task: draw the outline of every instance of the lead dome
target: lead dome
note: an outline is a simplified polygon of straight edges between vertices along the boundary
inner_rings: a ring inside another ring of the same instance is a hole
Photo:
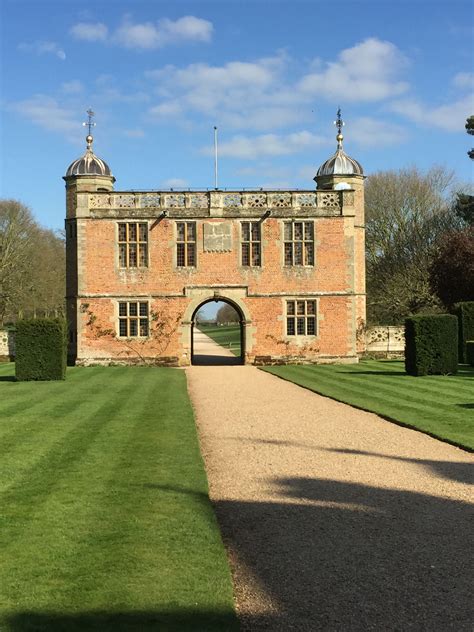
[[[112,176],[111,170],[107,163],[93,153],[92,146],[93,139],[91,135],[88,135],[86,139],[87,141],[87,149],[83,156],[71,163],[66,172],[66,177],[73,176],[95,175],[106,176]]]
[[[94,154],[92,147],[93,141],[93,137],[91,134],[92,129],[96,124],[92,121],[95,114],[90,107],[87,111],[88,121],[82,124],[89,129],[86,138],[87,145],[85,154],[73,162],[67,169],[65,177],[76,176],[85,176],[89,175],[96,176],[106,176],[113,177],[110,168],[106,162]]]
[[[335,124],[339,130],[336,139],[338,144],[336,152],[320,166],[315,177],[322,176],[347,175],[352,175],[363,176],[363,169],[360,163],[346,154],[343,148],[343,136],[341,131],[344,124],[341,117],[341,110],[338,108],[337,117]]]

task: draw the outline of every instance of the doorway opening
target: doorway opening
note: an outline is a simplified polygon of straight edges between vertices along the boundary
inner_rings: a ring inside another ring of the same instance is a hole
[[[209,299],[198,306],[193,314],[191,322],[191,364],[196,365],[233,365],[244,364],[245,354],[245,338],[244,317],[239,307],[229,299]]]

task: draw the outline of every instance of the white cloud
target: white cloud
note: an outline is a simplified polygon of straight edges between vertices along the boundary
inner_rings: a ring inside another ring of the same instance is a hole
[[[198,112],[213,120],[216,124],[235,129],[254,129],[263,131],[303,122],[308,115],[309,107],[305,115],[298,106],[299,99],[289,88],[285,88],[282,74],[287,62],[285,51],[280,51],[276,56],[260,59],[253,62],[232,61],[218,67],[202,63],[192,64],[182,69],[169,65],[157,70],[147,72],[146,77],[156,82],[156,91],[162,100],[148,111],[156,119],[174,117],[180,118],[189,112]]]
[[[153,22],[134,23],[129,15],[126,15],[118,28],[110,32],[108,26],[101,22],[80,22],[72,26],[70,30],[71,35],[77,39],[86,41],[109,42],[131,49],[142,50],[152,50],[161,48],[167,45],[185,42],[210,42],[213,32],[213,26],[211,22],[194,16],[184,16],[174,21],[166,18]]]
[[[187,180],[180,178],[171,178],[163,181],[162,181],[161,185],[163,188],[184,189],[189,187],[189,184]]]
[[[81,94],[84,90],[84,86],[82,82],[78,80],[70,80],[72,81],[65,82],[61,84],[61,89],[63,93],[70,94]]]
[[[236,169],[235,174],[239,176],[257,177],[261,180],[263,178],[272,178],[289,179],[291,176],[291,171],[286,167],[281,167],[275,166],[268,162],[249,165]]]
[[[137,139],[145,137],[145,131],[139,128],[135,128],[137,129],[133,129],[123,130],[123,134],[128,138]]]
[[[240,159],[257,159],[263,157],[293,154],[314,147],[327,144],[327,139],[304,130],[285,135],[265,134],[254,137],[250,137],[242,135],[236,135],[230,140],[219,144],[219,155]],[[201,148],[200,152],[205,155],[212,155],[214,147],[208,146]]]
[[[78,136],[79,124],[76,112],[60,105],[56,99],[42,94],[39,94],[27,99],[9,104],[9,109],[18,113],[31,122],[46,130],[61,133],[77,140]]]
[[[171,117],[173,118],[177,115],[181,114],[183,109],[179,101],[168,101],[152,107],[149,110],[149,114],[156,118],[166,118]]]
[[[148,102],[150,98],[146,92],[140,91],[134,92],[130,90],[123,92],[119,89],[111,84],[99,84],[99,90],[97,96],[102,102],[123,103],[139,103]]]
[[[466,118],[471,115],[474,110],[474,97],[472,94],[450,103],[436,107],[429,107],[416,100],[403,100],[397,101],[391,104],[390,109],[395,112],[404,116],[410,120],[421,125],[438,128],[450,132],[457,132],[464,131],[464,126]]]
[[[112,41],[127,48],[142,50],[154,50],[170,44],[180,43],[185,41],[208,42],[212,39],[213,27],[212,22],[193,16],[185,16],[174,21],[167,19],[163,19],[156,22],[133,23],[130,17],[126,15],[122,24],[111,37]]]
[[[375,38],[369,38],[351,48],[341,50],[336,62],[326,62],[322,70],[308,74],[301,79],[296,87],[303,93],[335,101],[352,102],[376,101],[401,94],[408,89],[408,83],[398,80],[398,76],[407,64],[407,59],[393,43]]]
[[[361,117],[351,121],[350,128],[350,132],[348,136],[348,140],[351,144],[355,143],[363,147],[378,147],[403,143],[407,137],[406,131],[401,126],[368,117]]]
[[[181,119],[193,113],[204,115],[209,120],[230,129],[269,132],[279,128],[304,125],[312,118],[311,107],[315,99],[350,102],[383,100],[398,95],[409,87],[397,78],[408,62],[396,46],[392,43],[372,38],[341,51],[335,62],[314,60],[295,78],[288,71],[291,61],[285,51],[279,51],[273,56],[250,61],[232,61],[216,67],[205,63],[194,63],[182,68],[170,65],[146,73],[146,78],[155,82],[159,102],[150,108],[149,112],[156,120],[174,118]]]
[[[98,22],[80,22],[71,27],[70,32],[76,39],[87,41],[106,41],[108,36],[108,28],[105,24]]]
[[[66,59],[66,55],[64,51],[57,43],[50,41],[37,41],[30,43],[23,43],[19,44],[18,49],[24,52],[32,52],[38,55],[51,54],[63,61]]]
[[[468,72],[460,72],[455,75],[453,79],[453,84],[455,87],[463,89],[464,88],[474,90],[474,73]]]

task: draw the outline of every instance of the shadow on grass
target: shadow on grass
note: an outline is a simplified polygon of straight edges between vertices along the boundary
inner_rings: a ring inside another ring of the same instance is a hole
[[[400,370],[385,371],[383,370],[337,370],[338,373],[362,375],[376,375],[396,377],[406,377],[404,378],[415,377],[406,373],[404,369],[400,367]],[[459,365],[457,374],[453,375],[452,374],[444,375],[434,375],[420,376],[427,378],[447,377],[466,378],[474,378],[474,370],[465,365]],[[388,361],[383,361],[384,364],[390,362]]]
[[[13,375],[14,376],[8,375],[10,376],[0,376],[0,382],[15,382],[17,381],[15,376]]]
[[[470,546],[472,512],[467,502],[406,490],[372,486],[354,482],[315,478],[269,478],[268,483],[274,491],[273,499],[264,502],[223,500],[214,505],[235,573],[240,580],[236,595],[241,607],[242,630],[287,631],[348,630],[355,632],[370,630],[446,630],[467,631],[472,629]],[[167,608],[145,611],[81,611],[73,613],[19,610],[0,621],[0,630],[7,632],[237,632],[239,628],[233,613],[204,607],[182,608],[172,604]],[[169,491],[189,492],[181,488]]]
[[[455,404],[459,407],[469,409],[474,409],[474,403],[463,403],[459,404]]]
[[[356,370],[339,370],[338,373],[350,374],[363,375],[379,375],[395,377],[410,377],[403,371],[374,371],[366,370],[368,371]]]
[[[231,613],[224,613],[208,612],[201,610],[183,610],[174,611],[118,612],[83,612],[67,614],[51,612],[23,612],[9,616],[6,620],[7,627],[0,629],[11,632],[140,632],[238,632],[239,628],[235,615]]]

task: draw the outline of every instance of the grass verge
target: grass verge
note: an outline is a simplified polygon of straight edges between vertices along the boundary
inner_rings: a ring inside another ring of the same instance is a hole
[[[430,435],[471,451],[474,449],[474,368],[466,366],[460,366],[457,376],[434,376],[414,377],[406,375],[402,361],[363,361],[358,364],[344,365],[297,365],[266,367],[261,369],[318,393],[362,409],[373,412],[398,423],[424,432]]]
[[[231,351],[234,355],[239,356],[241,355],[240,337],[240,325],[221,326],[205,325],[199,325],[199,330],[203,332],[220,345]]]
[[[231,579],[224,550],[208,494],[208,489],[183,371],[143,367],[97,367],[68,369],[66,382],[14,382],[14,364],[0,365],[0,431],[1,537],[2,542],[0,627],[1,631],[47,631],[186,630],[233,631],[238,629],[233,606]]]

